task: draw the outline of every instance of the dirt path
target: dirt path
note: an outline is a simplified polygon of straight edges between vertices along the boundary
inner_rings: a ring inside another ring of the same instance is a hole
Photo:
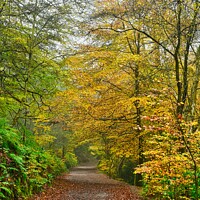
[[[98,173],[95,166],[81,166],[73,169],[70,173],[57,178],[51,188],[47,188],[43,193],[32,198],[31,200],[133,200],[140,199],[138,195],[138,191],[136,187],[132,186],[131,187],[127,184],[111,179],[109,179],[106,175]]]

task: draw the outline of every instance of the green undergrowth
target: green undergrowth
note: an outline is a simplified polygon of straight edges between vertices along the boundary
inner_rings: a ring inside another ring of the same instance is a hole
[[[54,178],[62,172],[66,170],[66,166],[62,160],[54,155],[48,152],[41,149],[33,140],[33,138],[27,138],[26,143],[22,142],[19,133],[15,129],[11,128],[5,120],[0,119],[0,199],[4,200],[10,200],[25,199],[30,196],[34,193],[41,191],[44,186],[51,183]]]

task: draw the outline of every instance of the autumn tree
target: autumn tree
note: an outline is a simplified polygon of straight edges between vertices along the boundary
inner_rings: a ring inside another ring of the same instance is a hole
[[[194,100],[194,91],[190,94],[188,90],[192,83],[188,81],[190,76],[189,71],[190,64],[194,63],[195,55],[197,52],[197,48],[195,44],[198,38],[198,30],[199,6],[199,2],[179,1],[164,2],[162,1],[154,3],[153,1],[138,1],[133,2],[127,1],[122,2],[108,1],[105,5],[100,13],[95,16],[101,23],[103,20],[108,22],[106,25],[101,24],[95,29],[108,29],[115,32],[133,32],[135,31],[143,35],[148,43],[148,50],[155,51],[155,47],[158,49],[162,56],[158,57],[160,61],[160,67],[167,67],[171,75],[169,78],[168,88],[175,90],[174,98],[171,99],[174,104],[176,109],[174,111],[177,121],[177,125],[176,130],[179,135],[178,141],[184,143],[184,145],[179,145],[179,153],[187,152],[192,162],[191,168],[194,173],[193,179],[195,186],[195,198],[198,198],[198,184],[197,165],[198,159],[194,156],[198,152],[192,152],[191,149],[190,143],[186,138],[187,132],[188,130],[183,128],[183,117],[187,118],[187,116],[192,110],[187,108],[188,103],[191,94]],[[162,63],[167,58],[171,58],[173,62]],[[119,27],[114,26],[115,22],[120,20]],[[170,68],[167,66],[171,65]],[[196,138],[197,142],[198,138]]]
[[[145,161],[144,168],[150,163],[153,167],[167,168],[171,170],[182,168],[179,172],[167,176],[168,170],[159,175],[155,171],[155,176],[151,177],[152,182],[147,182],[149,189],[157,183],[160,188],[159,181],[164,177],[168,178],[163,182],[166,188],[180,188],[179,192],[171,194],[170,192],[166,194],[174,198],[178,195],[188,196],[186,188],[191,182],[194,186],[194,198],[198,199],[198,175],[199,165],[198,136],[198,114],[196,108],[198,108],[198,83],[199,77],[198,73],[199,59],[198,53],[199,1],[118,1],[113,0],[109,1],[94,2],[92,11],[88,21],[82,21],[82,29],[89,30],[88,44],[81,44],[81,53],[68,59],[67,64],[72,70],[72,82],[75,87],[68,91],[71,96],[72,107],[71,111],[73,126],[80,138],[93,140],[104,151],[105,157],[110,159],[106,168],[110,164],[110,169],[114,169],[128,153],[133,160],[134,155],[140,155],[139,164],[143,163],[145,155]],[[191,176],[182,188],[179,176],[186,180],[185,171],[190,171]],[[163,154],[154,151],[155,157],[149,157],[151,150],[159,147]],[[177,165],[181,159],[185,159],[186,155],[186,167]],[[168,162],[162,163],[163,158],[174,163],[170,166]],[[169,186],[171,179],[177,179],[176,183]],[[147,180],[151,171],[143,171],[146,175]],[[165,141],[169,142],[169,146],[164,148]],[[155,165],[153,165],[156,155],[158,159]],[[176,151],[177,157],[172,156]],[[193,147],[191,140],[195,144]]]
[[[31,128],[32,120],[37,114],[36,110],[39,110],[41,106],[45,104],[46,99],[52,95],[57,90],[58,80],[57,76],[60,69],[59,60],[54,59],[61,55],[57,49],[58,45],[62,51],[63,38],[63,34],[67,31],[64,27],[66,15],[68,11],[68,6],[64,3],[51,1],[34,1],[30,2],[22,1],[6,1],[2,3],[1,14],[1,34],[2,32],[1,41],[1,84],[2,102],[6,101],[8,105],[2,107],[3,112],[8,113],[14,124],[22,128],[22,132],[24,132],[24,127]],[[25,133],[22,133],[24,139],[25,139]]]
[[[143,40],[138,41],[140,36],[136,34],[117,33],[113,33],[107,30],[92,32],[98,35],[98,39],[104,44],[105,40],[109,40],[110,46],[103,45],[100,47],[90,46],[86,46],[81,50],[85,53],[76,55],[67,59],[67,64],[71,70],[73,87],[68,91],[70,98],[68,101],[75,105],[71,107],[72,124],[72,128],[76,131],[80,138],[92,141],[98,147],[104,158],[106,163],[102,162],[102,168],[107,169],[109,174],[114,176],[120,172],[126,160],[130,158],[134,163],[142,162],[142,140],[143,126],[141,123],[142,112],[146,112],[145,108],[148,98],[144,93],[148,91],[149,76],[154,76],[153,68],[148,67],[148,60],[142,57],[147,55],[145,51]],[[135,46],[135,42],[141,43],[139,47]],[[139,77],[139,67],[141,75]],[[138,51],[142,48],[142,52]],[[141,81],[140,86],[138,81]],[[81,137],[81,131],[83,135]]]

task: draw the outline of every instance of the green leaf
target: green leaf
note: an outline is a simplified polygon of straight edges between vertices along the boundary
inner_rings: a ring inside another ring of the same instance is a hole
[[[6,198],[4,194],[1,192],[0,193],[0,197],[5,199]]]
[[[0,187],[0,189],[5,191],[9,194],[13,193],[12,192],[9,188],[4,187]]]

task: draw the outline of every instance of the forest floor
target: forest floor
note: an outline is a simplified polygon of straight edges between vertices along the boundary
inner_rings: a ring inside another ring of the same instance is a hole
[[[89,166],[80,166],[72,169],[70,173],[64,174],[56,179],[53,183],[51,187],[47,187],[44,191],[37,195],[28,200],[136,200],[143,199],[139,195],[140,191],[138,187],[128,185],[128,184],[108,178],[107,176],[98,172],[95,166]]]

